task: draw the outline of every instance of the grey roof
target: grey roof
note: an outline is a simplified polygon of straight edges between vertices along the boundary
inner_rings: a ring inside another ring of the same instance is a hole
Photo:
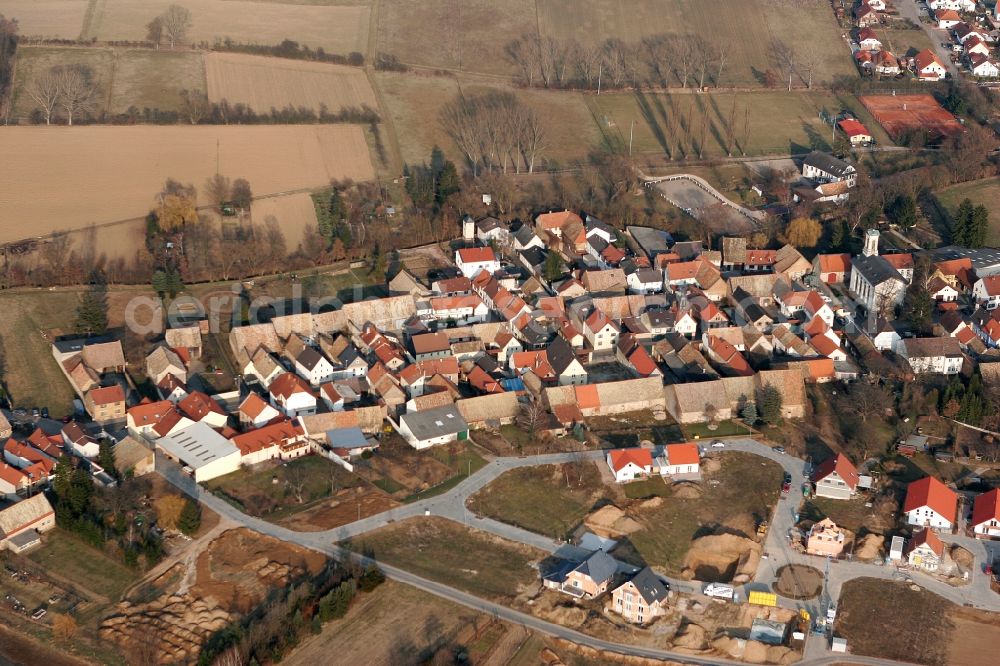
[[[579,572],[583,575],[590,577],[596,584],[600,584],[612,578],[616,572],[618,567],[616,560],[603,551],[599,549],[591,555],[577,566],[574,570]]]
[[[661,282],[663,281],[663,274],[654,269],[648,268],[637,269],[636,274],[637,278],[641,284],[645,284]]]
[[[364,447],[368,445],[367,439],[363,431],[358,427],[346,427],[342,428],[331,429],[326,432],[327,440],[331,447],[338,448],[352,449]]]
[[[930,253],[934,261],[941,261],[968,257],[976,271],[978,277],[982,277],[1000,272],[1000,249],[994,248],[986,248],[972,249],[952,245],[931,250]]]
[[[669,310],[648,310],[644,313],[647,317],[651,328],[660,328],[664,327],[671,328],[675,325],[675,313]]]
[[[105,336],[89,337],[91,338],[75,337],[54,340],[53,344],[59,352],[63,354],[82,351],[85,345],[99,344],[103,343],[112,342],[112,338]]]
[[[40,542],[41,536],[39,532],[35,529],[30,529],[8,538],[7,540],[18,550],[25,548],[30,545]]]
[[[513,233],[513,237],[522,245],[528,245],[536,235],[533,229],[528,225],[522,223]]]
[[[646,566],[637,573],[630,581],[636,588],[647,604],[647,605],[667,598],[668,594],[668,589],[650,567]]]
[[[686,241],[677,243],[670,249],[679,256],[682,261],[693,259],[703,253],[703,246],[701,241]]]
[[[312,370],[323,360],[323,356],[314,348],[307,346],[300,353],[296,359],[297,363],[298,363],[308,370]]]
[[[668,232],[650,227],[636,226],[627,226],[626,230],[639,246],[646,255],[652,260],[656,255],[669,252],[669,245],[672,241],[672,237]]]
[[[197,422],[177,432],[157,440],[156,445],[191,468],[197,469],[218,459],[234,454],[239,455],[239,449],[227,439],[203,422]]]
[[[829,154],[818,151],[813,151],[806,156],[804,160],[804,165],[808,165],[838,177],[844,177],[855,171],[853,167],[848,163]]]
[[[877,255],[867,257],[863,256],[855,258],[852,262],[852,270],[857,271],[874,287],[894,279],[905,283],[904,279],[897,270],[882,257]]]
[[[496,217],[486,217],[479,220],[475,223],[477,230],[483,233],[496,229],[503,229],[503,224]]]
[[[574,350],[564,338],[557,336],[546,350],[547,358],[554,371],[560,375],[565,371],[576,358]]]
[[[598,235],[588,236],[588,242],[598,253],[602,252],[607,248],[609,244],[603,237]]]
[[[960,344],[956,338],[950,337],[934,337],[930,338],[907,338],[903,340],[907,358],[937,357],[942,356],[953,358],[957,358],[962,356]]]
[[[469,426],[455,405],[448,405],[440,407],[416,412],[406,413],[400,417],[400,421],[405,424],[411,433],[420,440],[426,440],[452,434],[457,434],[468,430]]]
[[[613,227],[598,219],[589,215],[586,215],[585,220],[585,228],[588,234],[593,230],[599,230],[608,234],[612,237],[616,237],[617,233]]]
[[[532,246],[530,249],[520,251],[522,256],[531,266],[536,267],[543,265],[547,257],[546,251],[536,246]]]

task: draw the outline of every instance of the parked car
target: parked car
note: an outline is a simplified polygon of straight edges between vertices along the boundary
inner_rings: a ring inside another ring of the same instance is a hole
[[[724,442],[721,442],[723,441],[717,439],[712,442],[712,447],[715,448],[724,448],[725,446]]]
[[[734,590],[733,586],[716,583],[708,583],[703,589],[703,594],[710,597],[732,599],[734,594]]]
[[[47,407],[42,407],[40,411],[42,419],[43,418],[48,419],[50,415],[49,416],[49,411]]]
[[[783,483],[788,484],[790,484],[792,480],[790,473],[786,472],[784,474]]]
[[[780,446],[774,446],[773,449],[776,453],[782,454],[786,453],[784,447]]]

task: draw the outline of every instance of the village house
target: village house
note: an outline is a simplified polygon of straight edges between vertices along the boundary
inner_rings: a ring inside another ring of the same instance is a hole
[[[897,344],[895,352],[907,360],[914,373],[921,374],[938,374],[951,375],[959,373],[965,360],[958,340],[951,337],[935,337],[933,338],[904,338]]]
[[[969,523],[972,528],[974,535],[978,538],[989,538],[1000,537],[1000,489],[995,488],[977,496],[974,501],[972,516]]]
[[[871,51],[877,51],[882,49],[882,43],[878,38],[876,33],[871,27],[863,27],[858,30],[857,37],[857,42],[862,50]]]
[[[995,309],[1000,305],[1000,274],[982,277],[975,281],[973,288],[973,296],[977,303],[986,309],[990,310]]]
[[[238,418],[241,425],[245,427],[259,428],[276,419],[281,417],[281,413],[274,407],[268,403],[256,393],[250,392],[247,396],[240,404],[238,410]]]
[[[935,11],[934,15],[938,29],[944,30],[948,30],[963,22],[957,11],[949,9],[940,9]]]
[[[167,376],[171,375],[183,383],[187,382],[187,370],[181,358],[172,350],[163,346],[158,346],[145,358],[146,373],[153,383],[157,384]]]
[[[65,445],[71,449],[74,454],[80,457],[91,459],[95,458],[99,455],[100,449],[99,443],[93,438],[85,432],[78,422],[71,421],[63,426],[61,433]]]
[[[598,352],[603,351],[614,350],[620,331],[619,326],[599,309],[595,309],[585,319],[582,326],[583,334],[591,349]]]
[[[813,524],[808,532],[806,540],[806,550],[808,554],[834,558],[838,558],[842,553],[846,540],[845,530],[837,525],[828,517]]]
[[[945,67],[931,49],[924,49],[914,56],[914,65],[918,78],[922,81],[936,82],[944,79],[947,71]]]
[[[910,566],[924,571],[935,572],[939,569],[944,556],[945,545],[931,529],[926,528],[915,533],[910,540],[904,553]]]
[[[871,144],[873,140],[871,134],[863,124],[857,120],[852,118],[848,118],[838,122],[838,126],[847,137],[852,146],[865,146]],[[895,70],[898,74],[898,63]],[[878,73],[886,73],[883,71]]]
[[[140,477],[155,470],[155,455],[152,449],[138,440],[131,436],[127,436],[116,444],[114,449],[115,461],[115,468],[121,477],[131,476]]]
[[[653,461],[651,453],[648,449],[640,448],[629,448],[627,449],[615,449],[608,452],[606,458],[607,463],[617,483],[621,483],[649,477],[652,473]]]
[[[194,391],[177,404],[177,409],[185,416],[194,422],[203,422],[216,429],[223,429],[228,423],[228,415],[221,405],[205,393],[198,391]]]
[[[312,414],[316,413],[317,400],[315,395],[306,382],[293,373],[286,373],[281,375],[270,384],[268,388],[271,404],[291,418],[307,414]]]
[[[559,385],[573,385],[586,384],[588,379],[588,373],[577,357],[573,347],[562,337],[557,336],[548,346],[545,351],[547,360],[554,374]]]
[[[867,2],[863,1],[853,9],[856,22],[859,27],[867,27],[879,23],[880,17],[877,11]]]
[[[462,441],[468,438],[469,427],[457,407],[453,405],[449,405],[413,413],[407,413],[400,416],[398,427],[399,433],[410,445],[419,450],[453,441]]]
[[[179,355],[183,355],[189,360],[200,359],[202,354],[202,331],[198,321],[170,328],[165,331],[165,345]]]
[[[662,462],[659,473],[672,476],[698,474],[700,470],[700,454],[697,443],[687,442],[689,443],[669,444],[664,447]]]
[[[472,279],[481,271],[485,271],[491,275],[500,270],[500,263],[491,247],[479,247],[475,248],[465,248],[457,250],[455,256],[455,262],[458,268],[465,277]]]
[[[958,498],[956,493],[936,478],[928,476],[909,484],[903,508],[907,524],[942,529],[951,529],[956,519]]]
[[[856,183],[857,172],[854,166],[829,154],[817,151],[812,151],[805,157],[802,167],[802,175],[806,178],[822,183],[846,182],[848,187],[854,187]]]
[[[987,78],[992,79],[1000,77],[1000,69],[996,63],[986,54],[978,53],[971,53],[968,57],[969,66],[971,74],[978,78]],[[987,48],[981,41],[979,44],[982,48]]]
[[[92,389],[85,394],[84,401],[85,408],[95,422],[103,424],[119,421],[125,418],[126,404],[125,394],[120,385],[116,384],[111,386]]]
[[[826,460],[817,467],[812,476],[812,480],[815,485],[815,493],[817,497],[846,500],[854,496],[856,491],[859,478],[858,471],[851,461],[841,452]]]
[[[612,600],[611,609],[631,623],[638,624],[643,624],[665,614],[669,592],[667,588],[655,573],[647,565],[630,579],[612,591]]]
[[[29,498],[19,501],[8,507],[0,510],[0,551],[8,550],[14,553],[22,553],[41,542],[41,534],[55,528],[55,512],[44,494],[40,493]],[[2,483],[2,475],[0,475],[0,483]]]
[[[574,565],[570,563],[567,567],[560,569],[543,579],[546,587],[553,588],[577,598],[594,598],[606,592],[612,583],[618,568],[618,562],[601,550],[597,550],[581,562]]]
[[[312,451],[314,447],[307,438],[303,429],[297,421],[282,420],[233,436],[230,440],[240,451],[242,465],[252,465],[273,459],[288,460],[300,457]]]

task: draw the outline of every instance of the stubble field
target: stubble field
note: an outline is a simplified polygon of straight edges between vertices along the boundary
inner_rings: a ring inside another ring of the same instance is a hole
[[[277,4],[239,0],[185,0],[181,4],[191,11],[192,24],[187,41],[194,43],[210,43],[227,38],[237,42],[275,45],[288,38],[313,48],[321,47],[329,52],[345,54],[352,51],[365,52],[367,43],[370,8],[365,6],[326,6]],[[163,12],[174,0],[97,0],[83,31],[84,39],[96,38],[101,41],[140,40],[145,38],[149,21]]]
[[[55,66],[85,66],[92,70],[96,93],[96,108],[103,109],[107,106],[112,78],[114,51],[110,48],[23,46],[18,48],[13,94],[12,116],[26,119],[38,105],[28,93],[28,88],[33,80]]]
[[[14,18],[18,20],[20,34],[27,37],[66,39],[75,39],[79,37],[89,3],[87,0],[1,0],[0,5],[0,13],[9,18]]]
[[[376,110],[377,106],[375,95],[363,70],[359,68],[332,64],[228,53],[211,53],[206,56],[207,89],[210,100],[217,102],[225,99],[232,103],[244,103],[256,111],[266,113],[272,108],[280,109],[287,106],[312,108],[318,112],[320,105],[325,105],[329,112],[335,113],[344,107],[360,107],[364,104]]]
[[[285,237],[288,250],[293,251],[302,242],[307,228],[315,228],[317,224],[315,205],[309,193],[297,193],[282,196],[257,199],[252,203],[251,212],[252,218],[255,224],[266,224],[269,217],[273,217],[278,223]]]
[[[332,178],[372,179],[373,170],[362,128],[348,125],[304,126],[238,126],[21,127],[4,129],[5,160],[0,165],[0,179],[7,185],[0,193],[0,242],[7,242],[63,230],[140,217],[153,206],[153,198],[168,176],[200,188],[216,170],[216,159],[223,175],[248,178],[257,196],[327,185]]]

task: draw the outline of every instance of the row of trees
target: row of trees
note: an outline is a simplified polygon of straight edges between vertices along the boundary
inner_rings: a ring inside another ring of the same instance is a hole
[[[547,146],[546,135],[540,118],[537,113],[522,103],[512,92],[492,91],[477,95],[460,95],[442,108],[440,119],[442,126],[463,153],[474,177],[482,171],[508,173],[533,172]]]
[[[6,106],[12,83],[15,57],[18,43],[18,25],[16,20],[8,20],[0,13],[0,113],[6,113]]]
[[[514,68],[519,83],[529,87],[598,89],[696,87],[703,88],[707,85],[720,86],[731,56],[726,46],[722,42],[695,35],[660,34],[649,36],[637,42],[627,42],[613,37],[595,47],[583,46],[573,39],[561,40],[530,32],[506,44],[505,55]],[[770,66],[761,76],[763,84],[773,87],[787,80],[788,90],[795,84],[796,77],[808,87],[812,88],[815,72],[822,61],[822,52],[809,40],[791,45],[776,38],[770,45]]]
[[[147,25],[147,40],[158,46],[164,41],[168,42],[171,49],[177,44],[185,40],[193,24],[191,13],[187,8],[176,4],[172,4],[166,8],[164,12],[153,19]]]
[[[54,66],[34,77],[26,87],[25,92],[37,105],[45,124],[49,125],[59,112],[68,125],[73,125],[75,119],[85,117],[94,110],[97,100],[97,90],[93,70],[88,66],[76,64]]]

